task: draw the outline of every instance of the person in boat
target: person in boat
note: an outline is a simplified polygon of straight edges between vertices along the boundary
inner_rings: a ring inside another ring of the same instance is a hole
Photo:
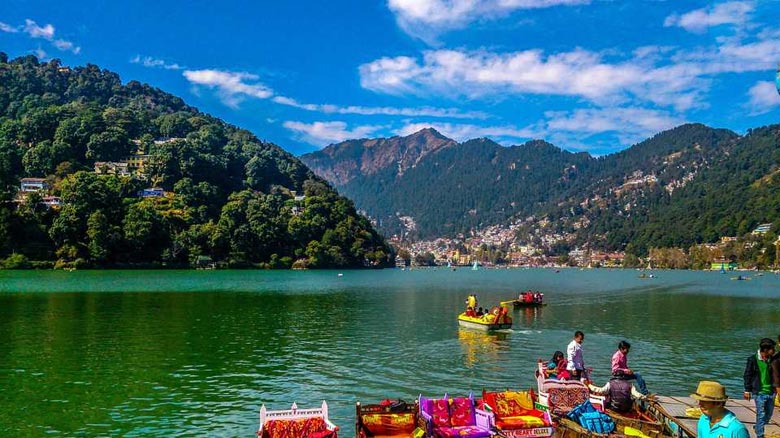
[[[744,389],[743,398],[746,400],[751,400],[751,396],[755,402],[756,412],[756,421],[753,427],[756,434],[756,438],[764,438],[764,429],[771,419],[774,408],[774,395],[775,391],[773,387],[771,368],[771,359],[775,352],[775,341],[769,338],[764,338],[760,341],[758,351],[748,357],[744,373]]]
[[[581,331],[577,330],[572,341],[567,345],[567,369],[573,379],[582,380],[585,376],[585,367],[583,355],[582,344],[585,334]]]
[[[482,317],[484,315],[484,311],[482,307],[479,307],[477,312],[476,313],[476,317]]]
[[[467,308],[471,308],[472,310],[477,308],[478,301],[477,300],[477,296],[476,294],[473,294],[469,295],[466,301],[466,304]]]
[[[725,392],[725,388],[720,383],[713,381],[700,381],[695,393],[690,396],[698,401],[699,407],[702,413],[697,425],[697,434],[698,438],[748,438],[749,436],[747,429],[736,417],[733,413],[725,408],[725,404],[728,399]]]
[[[613,376],[604,386],[600,387],[589,385],[588,386],[592,393],[599,395],[603,395],[607,396],[608,407],[613,410],[619,413],[628,413],[634,410],[634,400],[645,399],[647,396],[636,389],[631,381],[624,376]]]
[[[566,360],[563,353],[560,351],[555,351],[552,357],[548,363],[545,372],[547,378],[561,380],[567,380],[571,377],[569,373],[566,368]]]
[[[611,372],[613,377],[620,377],[629,380],[634,380],[636,381],[639,392],[646,395],[648,392],[645,382],[641,375],[628,367],[627,360],[627,356],[630,350],[631,346],[627,341],[621,340],[618,345],[617,350],[613,355],[611,361]]]

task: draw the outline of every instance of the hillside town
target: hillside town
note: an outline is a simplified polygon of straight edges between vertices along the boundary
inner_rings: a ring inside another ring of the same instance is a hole
[[[551,254],[551,248],[557,243],[566,241],[567,236],[553,233],[545,234],[537,230],[540,235],[535,240],[538,244],[518,244],[518,229],[531,218],[505,226],[492,226],[479,231],[474,231],[468,236],[460,235],[454,238],[439,238],[432,240],[411,241],[394,234],[389,240],[397,252],[396,267],[426,266],[469,266],[500,267],[538,267],[649,268],[687,268],[721,270],[754,269],[759,267],[749,263],[740,263],[739,255],[754,246],[770,232],[772,223],[760,224],[746,236],[722,236],[718,242],[698,245],[687,248],[652,248],[647,257],[639,258],[624,251],[606,251],[594,248],[576,247],[563,254]],[[780,267],[780,237],[775,242],[775,253],[768,256],[772,263],[765,267]]]

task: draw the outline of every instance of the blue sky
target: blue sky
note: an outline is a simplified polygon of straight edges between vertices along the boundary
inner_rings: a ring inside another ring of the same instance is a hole
[[[403,136],[430,125],[458,141],[485,136],[508,146],[532,139],[545,139],[563,148],[600,155],[620,150],[663,130],[690,121],[744,132],[749,128],[780,122],[780,99],[774,85],[775,69],[780,60],[780,0],[740,1],[481,0],[175,1],[90,1],[68,2],[5,0],[0,8],[0,50],[14,57],[33,53],[46,60],[56,58],[71,66],[93,63],[120,74],[124,82],[137,79],[179,96],[193,106],[253,132],[297,155],[349,138]]]

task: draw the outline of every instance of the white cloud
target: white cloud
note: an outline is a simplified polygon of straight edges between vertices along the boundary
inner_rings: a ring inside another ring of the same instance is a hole
[[[454,108],[438,108],[432,107],[410,108],[381,107],[351,106],[341,106],[329,104],[313,104],[299,103],[294,99],[283,96],[275,96],[272,100],[276,103],[301,109],[329,114],[347,114],[370,115],[407,116],[412,116],[455,118],[483,119],[488,117],[486,113],[472,111],[468,112],[463,112]]]
[[[169,70],[180,70],[185,68],[176,63],[169,63],[163,60],[154,58],[149,56],[141,57],[140,55],[136,55],[135,57],[130,60],[131,63],[144,65],[144,67],[153,68],[161,68]]]
[[[22,31],[32,38],[39,38],[44,39],[50,42],[58,49],[62,51],[70,51],[75,54],[79,54],[81,49],[80,47],[75,45],[73,42],[62,39],[55,39],[55,27],[51,24],[47,24],[43,26],[39,26],[36,22],[30,19],[25,19],[25,25],[20,27]],[[0,23],[0,30],[7,32],[17,32],[18,29],[4,23]]]
[[[372,126],[366,125],[348,129],[347,124],[341,121],[304,123],[296,121],[284,121],[283,126],[294,133],[298,139],[320,147],[350,139],[364,138],[374,133],[383,127],[380,126]]]
[[[46,59],[48,55],[47,54],[42,48],[39,47],[31,52],[40,60]]]
[[[654,134],[674,127],[687,122],[684,118],[674,116],[664,111],[651,109],[637,108],[600,108],[596,109],[580,109],[569,112],[550,111],[545,113],[546,121],[544,126],[548,136],[559,141],[566,141],[568,146],[575,144],[585,136],[609,133],[615,134],[623,146],[629,145],[645,139]]]
[[[690,32],[697,33],[705,33],[710,27],[728,24],[740,27],[748,21],[750,13],[754,10],[755,6],[752,1],[733,1],[719,4],[709,8],[704,8],[691,11],[682,15],[674,14],[667,17],[664,22],[665,27],[679,26]]]
[[[599,106],[623,106],[627,103],[636,105],[648,102],[680,111],[708,108],[706,96],[717,75],[728,73],[758,72],[772,69],[780,56],[780,32],[765,30],[749,38],[737,37],[719,38],[713,46],[691,50],[661,46],[646,46],[635,49],[628,59],[607,61],[606,55],[582,49],[548,54],[539,49],[511,52],[500,52],[456,50],[427,50],[418,58],[406,56],[385,57],[359,66],[361,86],[372,91],[402,96],[412,94],[419,96],[478,99],[499,99],[526,94],[568,96],[585,99]]]
[[[541,49],[504,53],[495,53],[484,51],[434,50],[425,51],[421,62],[411,57],[383,58],[360,66],[361,85],[366,89],[396,95],[410,94],[447,96],[452,98],[464,96],[473,99],[487,97],[499,98],[514,94],[536,94],[580,97],[601,104],[615,104],[631,98],[674,106],[679,109],[686,109],[694,105],[701,84],[697,84],[697,77],[682,69],[655,68],[645,58],[616,63],[604,62],[600,54],[580,49],[545,56]],[[647,52],[642,52],[643,57],[647,57]]]
[[[438,108],[432,107],[408,108],[357,106],[353,105],[343,106],[328,104],[320,104],[302,103],[292,98],[275,94],[274,90],[260,83],[255,83],[259,77],[251,73],[204,69],[206,70],[186,70],[182,73],[190,83],[215,89],[223,103],[235,109],[247,97],[262,99],[269,99],[278,104],[315,112],[330,114],[382,115],[411,117],[420,116],[471,119],[483,119],[489,117],[485,113],[473,111],[463,112],[454,108]],[[141,64],[147,67],[160,67],[168,69],[177,69],[182,68],[177,64],[168,64],[162,60],[138,55],[129,62]]]
[[[591,0],[388,0],[388,7],[395,15],[400,27],[409,34],[430,42],[434,40],[437,33],[444,30],[463,27],[470,23],[478,20],[498,18],[519,10],[546,8],[555,6],[588,4]]]
[[[26,23],[23,29],[25,33],[34,38],[42,38],[50,41],[54,38],[55,29],[52,24],[47,24],[42,27],[38,25],[35,21],[26,18],[25,23]]]
[[[751,87],[748,92],[750,99],[747,106],[751,113],[751,115],[756,115],[763,114],[775,109],[780,109],[780,97],[778,94],[775,83],[768,81],[760,81]]]
[[[487,137],[504,144],[509,144],[524,140],[540,137],[540,132],[530,127],[526,128],[519,128],[511,125],[497,126],[482,126],[471,124],[456,124],[432,122],[408,123],[394,132],[398,135],[405,136],[412,134],[428,127],[432,127],[444,135],[457,141],[462,142],[470,139]]]
[[[60,39],[52,41],[55,47],[62,51],[71,51],[75,54],[80,53],[81,48],[74,45],[72,42]]]
[[[224,104],[232,108],[237,108],[239,103],[247,96],[262,99],[267,99],[273,95],[273,91],[261,83],[249,83],[256,82],[259,77],[253,74],[244,72],[233,72],[208,69],[203,70],[186,70],[182,73],[188,81],[193,84],[207,87],[212,89],[216,89],[218,95]]]
[[[0,31],[6,32],[9,33],[17,33],[18,29],[3,22],[0,22]]]

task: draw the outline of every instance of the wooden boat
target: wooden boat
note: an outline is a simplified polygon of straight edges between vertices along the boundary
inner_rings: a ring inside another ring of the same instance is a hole
[[[483,389],[482,398],[485,410],[491,412],[491,429],[496,430],[498,436],[505,438],[543,438],[550,437],[554,431],[552,420],[549,412],[535,409],[532,395],[525,391],[514,391],[490,392]]]
[[[666,433],[670,435],[682,438],[695,438],[697,435],[697,426],[698,418],[689,416],[688,409],[694,406],[698,403],[689,397],[677,397],[657,396],[656,399],[647,404],[647,413],[659,421],[663,423]]]
[[[486,331],[490,331],[510,329],[512,326],[512,318],[508,316],[508,310],[503,306],[495,306],[486,315],[480,316],[468,316],[465,312],[460,314],[458,317],[458,324],[462,327]]]
[[[338,427],[329,421],[327,404],[324,400],[320,408],[299,409],[294,402],[289,410],[266,410],[264,403],[260,408],[260,425],[257,434],[258,438],[277,438],[294,436],[300,438],[306,438],[313,434],[323,438],[337,438]]]
[[[385,400],[381,403],[363,405],[359,402],[356,403],[356,438],[363,438],[411,438],[418,425],[418,413],[419,409],[417,403],[407,403],[401,400]]]
[[[616,423],[614,432],[609,434],[604,434],[593,432],[583,427],[579,424],[565,417],[558,418],[555,433],[556,438],[603,438],[619,436],[628,437],[638,437],[647,436],[654,438],[668,437],[668,435],[661,435],[661,432],[645,433],[631,426]]]
[[[515,308],[525,308],[542,307],[547,305],[547,303],[539,302],[525,302],[516,298],[515,300],[503,301],[500,304],[504,306],[512,304]]]
[[[664,430],[664,424],[643,412],[636,406],[634,411],[626,414],[607,409],[606,412],[614,421],[618,429],[629,427],[633,428],[649,436],[655,436],[662,435]]]
[[[544,294],[538,291],[527,290],[518,294],[518,298],[512,300],[500,302],[502,306],[512,304],[515,308],[530,307],[541,307],[547,305],[543,302],[544,300]]]

